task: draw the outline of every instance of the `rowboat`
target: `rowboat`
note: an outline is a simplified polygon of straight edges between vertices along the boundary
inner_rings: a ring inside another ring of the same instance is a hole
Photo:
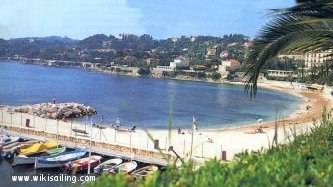
[[[22,142],[15,142],[11,144],[4,146],[3,147],[3,151],[1,152],[0,157],[4,158],[8,158],[12,157],[12,156],[15,152],[17,150],[21,148],[23,148],[27,146],[31,146],[30,145],[35,143],[38,141],[32,140],[28,140],[30,141]]]
[[[64,168],[69,171],[70,170],[76,172],[88,169],[89,160],[90,158],[90,164],[91,168],[93,168],[100,164],[100,160],[103,158],[101,156],[93,155],[92,154],[91,158],[87,157],[79,159],[73,161],[69,161],[69,162],[64,164]]]
[[[57,142],[53,141],[48,141],[50,142],[40,143],[36,143],[30,146],[25,148],[21,148],[19,151],[19,154],[24,155],[29,155],[34,153],[45,152],[58,146],[60,145]]]
[[[138,164],[134,161],[129,161],[131,162],[126,162],[115,167],[109,170],[109,173],[112,174],[120,173],[127,174],[131,172],[135,169],[136,169],[137,165]]]
[[[0,136],[0,145],[5,146],[18,141],[18,140],[21,138],[16,136],[0,135]]]
[[[147,176],[151,174],[152,174],[158,170],[158,167],[154,165],[149,165],[151,166],[147,166],[139,169],[132,172],[132,175],[137,179],[145,179],[146,177]]]
[[[36,169],[41,168],[48,168],[61,167],[66,163],[70,161],[75,160],[80,158],[86,154],[86,150],[78,149],[77,150],[66,152],[53,156],[49,156],[36,158],[35,163],[35,167]]]
[[[39,152],[27,155],[19,155],[15,157],[14,156],[14,160],[12,166],[22,165],[27,164],[34,164],[36,159],[36,158],[46,156],[55,156],[65,152],[66,151],[66,147],[58,147],[60,148],[56,148],[49,150],[47,151],[49,152]]]
[[[111,159],[106,161],[102,163],[96,167],[94,169],[94,173],[98,173],[107,172],[114,167],[117,166],[122,163],[122,159],[118,158],[113,158],[115,159]]]

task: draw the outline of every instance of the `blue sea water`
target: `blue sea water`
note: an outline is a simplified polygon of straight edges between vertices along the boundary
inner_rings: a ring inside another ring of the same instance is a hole
[[[234,86],[184,81],[160,79],[131,77],[108,75],[102,73],[92,72],[82,69],[41,66],[0,61],[0,104],[13,105],[20,105],[47,102],[52,102],[53,95],[57,98],[57,102],[75,102],[87,104],[97,109],[98,113],[94,118],[95,123],[99,123],[103,115],[107,124],[114,122],[118,116],[123,124],[132,125],[143,128],[163,129],[167,128],[169,116],[171,117],[174,128],[191,128],[192,116],[196,117],[200,128],[221,128],[254,123],[260,118],[266,121],[275,119],[277,109],[281,116],[286,116],[296,110],[301,102],[300,98],[280,92],[267,89],[259,89],[256,99],[252,100],[245,94],[243,86]]]

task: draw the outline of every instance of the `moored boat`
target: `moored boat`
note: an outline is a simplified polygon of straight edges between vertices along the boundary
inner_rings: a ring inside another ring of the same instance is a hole
[[[86,150],[81,149],[77,149],[77,150],[62,153],[55,156],[52,156],[40,157],[35,160],[35,167],[36,169],[41,168],[48,168],[61,167],[66,163],[70,161],[75,160],[80,158],[86,154]]]
[[[154,165],[149,165],[151,166],[147,166],[139,169],[132,172],[132,175],[137,179],[145,179],[146,177],[147,176],[151,174],[152,174],[158,170],[158,167]]]
[[[55,148],[48,151],[50,152],[40,152],[27,155],[17,155],[14,159],[12,166],[22,165],[29,164],[34,164],[36,159],[37,158],[45,156],[55,156],[65,152],[66,151],[66,147],[58,147],[60,148]]]
[[[109,170],[109,173],[112,174],[120,173],[127,174],[131,173],[132,171],[136,169],[137,165],[138,164],[134,161],[129,161],[131,162],[126,162],[119,165]]]
[[[114,167],[115,167],[122,163],[122,159],[118,158],[113,158],[115,159],[110,159],[102,163],[96,167],[94,169],[94,173],[98,173],[107,172]]]
[[[5,146],[15,142],[19,141],[20,137],[15,136],[1,135],[0,136],[0,145]]]
[[[41,143],[36,143],[30,146],[25,148],[21,148],[19,151],[19,154],[24,155],[28,155],[41,152],[45,152],[51,149],[58,147],[60,145],[56,142],[54,141],[50,141],[48,142],[43,143],[39,142]]]
[[[93,155],[92,154],[91,158],[87,157],[79,159],[73,161],[69,161],[69,162],[64,164],[64,168],[69,171],[70,170],[75,172],[84,170],[88,169],[89,161],[90,159],[90,164],[91,168],[93,168],[100,164],[100,160],[103,158],[101,156]]]
[[[3,150],[0,155],[3,158],[8,158],[12,157],[12,156],[18,149],[23,148],[27,146],[31,146],[30,145],[35,143],[38,141],[32,140],[27,140],[29,141],[21,142],[15,142],[11,144],[4,146],[3,145]]]

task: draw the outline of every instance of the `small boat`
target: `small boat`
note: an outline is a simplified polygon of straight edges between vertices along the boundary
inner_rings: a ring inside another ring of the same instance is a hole
[[[147,166],[139,169],[132,172],[132,175],[137,179],[145,179],[146,177],[147,176],[151,174],[152,174],[158,170],[158,167],[154,165],[149,165],[151,166]]]
[[[107,172],[114,167],[117,166],[122,163],[122,159],[118,158],[113,158],[115,159],[110,159],[102,163],[96,167],[94,169],[94,173],[98,173]]]
[[[35,167],[36,169],[41,168],[48,168],[61,167],[66,163],[70,161],[75,160],[80,158],[86,154],[86,150],[78,149],[77,150],[66,152],[53,156],[49,156],[36,158],[35,163]]]
[[[15,142],[11,144],[4,146],[3,145],[3,150],[0,155],[0,157],[5,158],[11,158],[12,156],[18,149],[23,148],[27,146],[31,146],[30,145],[35,143],[38,141],[32,140],[28,140],[30,141],[22,142]]]
[[[128,174],[134,170],[136,169],[137,165],[138,164],[134,161],[129,161],[131,162],[126,162],[115,167],[109,170],[110,175],[111,174],[114,174],[119,173]]]
[[[15,136],[1,135],[0,136],[0,145],[5,146],[15,142],[19,141],[20,137]]]
[[[15,157],[14,156],[14,160],[12,166],[22,165],[29,164],[34,164],[36,159],[37,158],[45,156],[55,156],[65,152],[66,151],[66,147],[58,147],[60,148],[56,148],[49,150],[47,151],[49,152],[40,152],[27,155],[19,155]]]
[[[34,153],[45,152],[49,150],[59,146],[59,144],[57,142],[53,141],[48,141],[50,142],[40,143],[36,143],[30,146],[25,148],[21,148],[19,151],[19,154],[24,155],[29,155]]]
[[[75,172],[84,170],[88,169],[89,161],[90,159],[90,164],[91,168],[93,168],[100,164],[100,160],[103,158],[101,156],[93,155],[92,154],[91,158],[87,157],[79,159],[73,161],[69,161],[69,162],[64,164],[64,168],[69,171],[70,170]]]

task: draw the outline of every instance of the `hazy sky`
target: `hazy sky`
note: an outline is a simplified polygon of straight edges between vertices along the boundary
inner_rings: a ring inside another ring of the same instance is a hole
[[[0,38],[7,38],[49,36],[53,35],[60,36],[67,36],[72,38],[81,39],[94,34],[118,35],[120,33],[149,34],[156,38],[165,38],[175,36],[188,35],[209,35],[218,36],[233,33],[240,33],[253,37],[266,20],[264,16],[268,13],[268,9],[286,7],[294,5],[294,0],[278,0],[274,1],[270,0],[166,0],[162,1],[152,0],[0,0]]]

